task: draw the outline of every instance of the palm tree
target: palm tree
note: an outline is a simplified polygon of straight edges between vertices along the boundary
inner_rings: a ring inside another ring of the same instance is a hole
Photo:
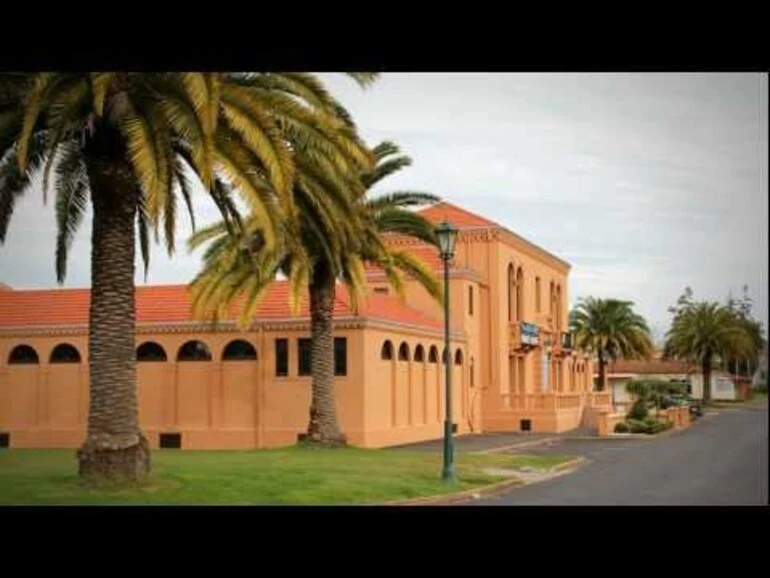
[[[398,294],[403,295],[405,274],[415,278],[438,300],[442,294],[436,275],[420,260],[408,252],[389,248],[384,240],[387,234],[406,235],[436,245],[433,227],[429,221],[408,208],[438,201],[437,195],[403,190],[368,198],[366,193],[386,177],[411,164],[409,157],[401,155],[397,146],[385,141],[373,149],[376,165],[373,170],[359,175],[363,189],[347,191],[333,180],[322,178],[324,165],[297,147],[298,172],[294,190],[296,211],[275,251],[265,250],[259,232],[239,239],[227,233],[223,223],[198,232],[189,242],[192,249],[214,239],[204,256],[204,267],[191,284],[196,311],[219,318],[237,298],[245,296],[239,323],[247,324],[264,292],[279,272],[287,277],[291,286],[290,297],[292,309],[296,311],[302,289],[307,286],[311,321],[311,353],[312,395],[307,433],[308,443],[331,446],[343,445],[347,442],[340,429],[334,400],[333,343],[333,307],[338,279],[348,287],[352,307],[356,309],[366,290],[364,263],[380,266]]]
[[[0,242],[4,242],[16,198],[27,190],[34,174],[43,172],[44,199],[52,170],[55,182],[57,223],[56,272],[59,283],[65,279],[68,248],[90,202],[93,210],[89,336],[90,401],[87,437],[78,452],[80,474],[85,477],[139,478],[151,470],[148,444],[138,425],[135,372],[135,320],[134,279],[136,228],[146,272],[149,260],[149,234],[162,223],[168,252],[173,253],[177,194],[181,194],[193,219],[189,174],[190,170],[217,204],[228,227],[236,231],[242,226],[234,191],[249,208],[251,220],[260,224],[266,246],[271,247],[282,219],[292,211],[292,190],[296,168],[287,136],[315,143],[344,165],[354,158],[351,170],[373,166],[370,153],[359,143],[351,118],[312,74],[128,73],[86,73],[0,74]],[[372,80],[372,74],[353,74],[362,84]]]
[[[611,359],[624,358],[628,359],[641,358],[649,358],[653,351],[654,347],[648,326],[644,318],[633,311],[633,302],[614,299],[605,299],[590,297],[581,300],[570,315],[571,331],[575,333],[576,344],[579,348],[595,353],[598,359],[599,391],[604,389],[606,363]]]
[[[700,364],[703,376],[703,400],[707,403],[711,398],[711,374],[715,361],[723,357],[739,357],[749,355],[753,349],[753,343],[750,335],[730,308],[715,302],[692,302],[678,309],[667,335],[664,350],[664,357],[683,359]]]

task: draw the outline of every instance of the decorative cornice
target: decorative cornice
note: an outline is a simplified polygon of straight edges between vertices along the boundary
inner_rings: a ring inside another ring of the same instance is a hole
[[[192,322],[160,323],[136,324],[136,335],[161,334],[176,334],[206,332],[230,333],[255,331],[260,329],[270,331],[302,331],[310,329],[310,317],[301,317],[297,318],[284,318],[256,321],[243,329],[234,321],[222,321],[217,323],[196,321]],[[334,329],[361,329],[365,328],[388,329],[425,335],[443,335],[442,329],[432,328],[373,317],[346,316],[334,318],[333,323]],[[0,337],[51,337],[88,335],[88,325],[75,325],[71,326],[27,327],[6,328],[0,329]],[[465,332],[456,330],[450,333],[453,339],[466,341]]]

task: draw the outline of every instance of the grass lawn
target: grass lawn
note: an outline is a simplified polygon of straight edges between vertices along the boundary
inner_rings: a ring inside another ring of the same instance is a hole
[[[282,449],[237,451],[157,451],[153,453],[153,477],[147,482],[129,489],[87,488],[78,481],[75,450],[0,450],[0,504],[33,505],[88,504],[178,504],[282,504],[289,505],[377,503],[470,489],[501,481],[502,478],[484,473],[484,467],[511,468],[526,466],[546,469],[572,458],[561,456],[497,455],[458,454],[456,464],[459,484],[448,487],[440,481],[441,455],[401,450],[329,449],[291,447]]]

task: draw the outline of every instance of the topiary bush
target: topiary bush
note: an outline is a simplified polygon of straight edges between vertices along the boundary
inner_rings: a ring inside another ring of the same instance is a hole
[[[614,430],[615,433],[628,433],[629,431],[629,427],[627,423],[625,422],[620,422],[615,425]]]
[[[671,426],[670,422],[655,420],[654,422],[648,425],[648,433],[653,435],[669,429]]]
[[[642,399],[637,399],[639,400],[635,401],[627,415],[627,420],[636,420],[641,421],[647,418],[649,413],[646,400]]]
[[[630,433],[647,433],[648,425],[644,421],[632,418],[626,419],[626,422]]]

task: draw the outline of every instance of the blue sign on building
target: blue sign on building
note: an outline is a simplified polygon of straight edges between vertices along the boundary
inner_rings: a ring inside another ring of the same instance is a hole
[[[521,325],[521,341],[523,344],[536,345],[539,343],[539,326],[533,324],[522,322]]]

